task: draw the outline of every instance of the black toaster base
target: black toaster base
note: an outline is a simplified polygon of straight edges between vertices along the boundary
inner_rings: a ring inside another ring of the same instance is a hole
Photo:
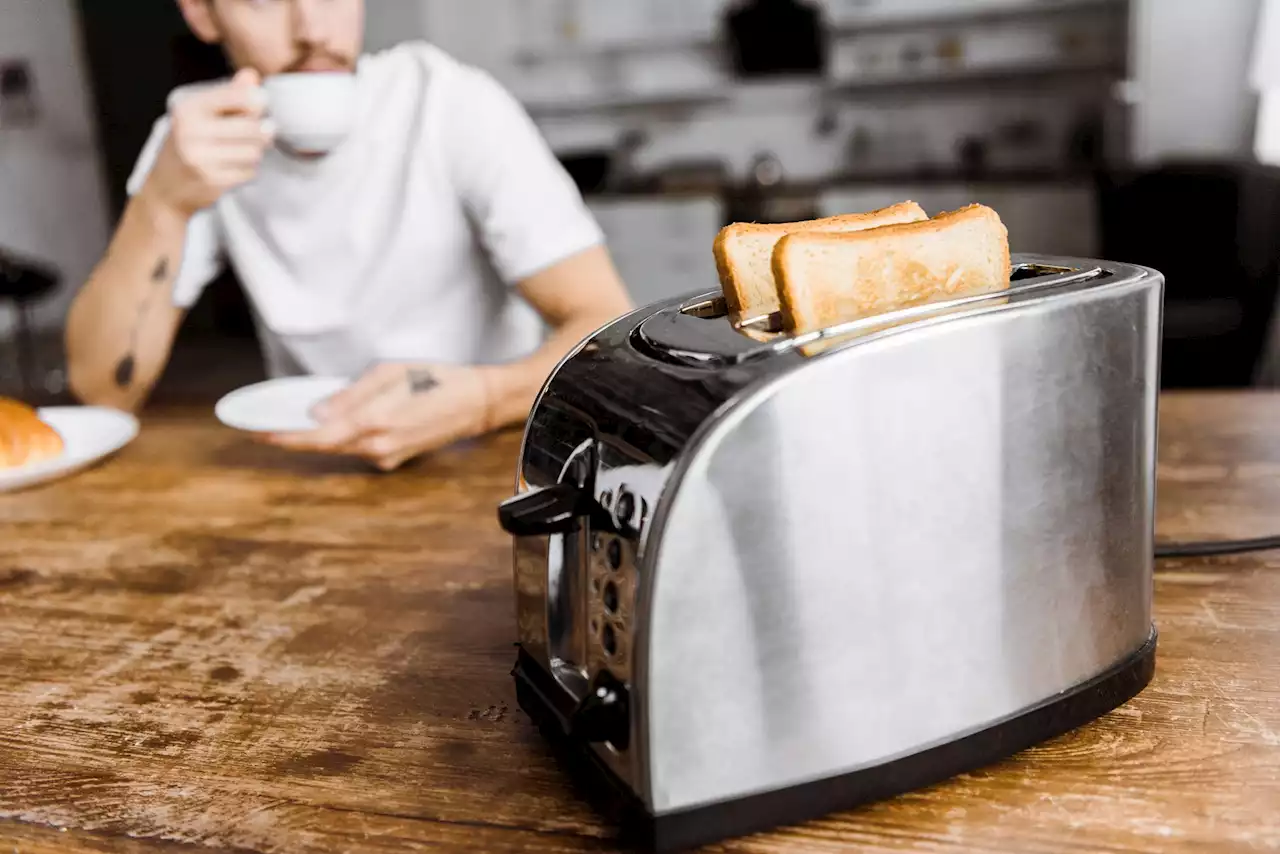
[[[948,743],[877,766],[792,787],[660,816],[652,816],[636,796],[587,747],[566,734],[563,710],[553,709],[546,699],[564,692],[547,690],[550,677],[522,651],[514,671],[519,704],[553,744],[572,777],[579,793],[620,829],[623,842],[632,848],[657,852],[671,852],[802,822],[929,786],[998,761],[1084,725],[1121,706],[1146,688],[1154,675],[1157,638],[1154,628],[1150,638],[1138,651],[1111,670],[1016,717]]]

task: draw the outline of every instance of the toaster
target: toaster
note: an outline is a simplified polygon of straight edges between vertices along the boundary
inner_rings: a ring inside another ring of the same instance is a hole
[[[801,821],[936,783],[1082,726],[1136,696],[1154,675],[1156,638],[1152,617],[1155,451],[1164,278],[1152,269],[1104,261],[1019,255],[1009,289],[915,307],[800,335],[782,333],[777,315],[732,326],[719,291],[643,307],[592,334],[559,364],[540,393],[525,428],[514,495],[499,507],[500,523],[513,538],[518,650],[514,673],[519,705],[555,743],[574,778],[636,848],[666,852]]]

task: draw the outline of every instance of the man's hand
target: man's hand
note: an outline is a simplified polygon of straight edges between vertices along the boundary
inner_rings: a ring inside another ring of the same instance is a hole
[[[481,435],[494,429],[487,368],[427,365],[383,364],[374,369],[344,391],[322,404],[315,414],[322,426],[312,432],[265,436],[263,442],[291,450],[361,456],[384,471],[392,471],[412,459],[456,442]]]
[[[362,456],[383,470],[393,470],[414,457],[499,429],[524,423],[547,377],[564,356],[594,330],[630,309],[632,304],[605,248],[597,245],[521,282],[521,292],[554,331],[541,347],[527,358],[509,364],[475,367],[416,364],[385,364],[371,371],[352,386],[330,400],[315,413],[322,427],[308,433],[262,437],[266,442],[286,449]]]
[[[147,182],[153,195],[171,209],[187,217],[213,204],[228,191],[253,179],[265,152],[272,140],[271,128],[263,119],[266,100],[260,88],[260,78],[256,71],[246,69],[238,73],[230,83],[191,93],[172,106],[170,131]]]

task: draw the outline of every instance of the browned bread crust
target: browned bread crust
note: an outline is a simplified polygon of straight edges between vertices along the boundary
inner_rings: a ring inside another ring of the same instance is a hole
[[[46,461],[58,457],[64,451],[64,440],[54,429],[40,419],[36,410],[16,400],[0,397],[0,470],[14,468]]]
[[[972,205],[925,221],[891,225],[853,233],[830,234],[811,231],[786,235],[776,245],[772,259],[784,329],[792,333],[802,333],[903,308],[1008,287],[1012,271],[1007,230],[994,210],[981,205]]]
[[[736,223],[723,228],[714,242],[714,253],[719,277],[731,320],[736,324],[779,311],[778,287],[773,275],[772,258],[776,243],[786,235],[799,232],[854,232],[897,223],[905,223],[927,220],[927,214],[917,203],[906,201],[877,211],[842,215],[807,221],[781,224]]]

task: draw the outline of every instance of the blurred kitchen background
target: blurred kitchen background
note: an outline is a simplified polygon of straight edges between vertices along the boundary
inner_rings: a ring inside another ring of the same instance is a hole
[[[1259,97],[1249,73],[1258,49],[1261,0],[529,0],[369,0],[368,50],[421,38],[493,73],[521,99],[588,197],[637,302],[716,287],[711,242],[719,227],[733,220],[784,221],[869,209],[910,198],[935,212],[979,201],[997,208],[1009,228],[1014,251],[1112,258],[1157,266],[1169,276],[1164,383],[1169,387],[1275,384],[1271,330],[1280,272],[1280,180],[1255,154]],[[171,0],[0,0],[0,391],[61,395],[59,328],[71,295],[100,255],[124,201],[124,181],[172,86],[225,73],[220,55],[190,38]],[[205,399],[261,375],[252,324],[232,276],[207,292],[187,323],[158,397]]]

